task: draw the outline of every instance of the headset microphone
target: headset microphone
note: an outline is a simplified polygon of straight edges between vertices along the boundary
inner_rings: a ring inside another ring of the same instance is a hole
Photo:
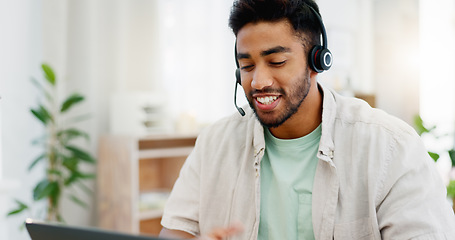
[[[239,108],[236,102],[237,88],[238,85],[241,85],[240,68],[239,64],[237,60],[237,43],[235,42],[234,52],[234,56],[236,64],[237,70],[236,68],[235,74],[236,80],[235,85],[234,100],[234,104],[237,109],[242,116],[245,116],[245,112],[240,106]]]
[[[236,79],[237,81],[235,83],[234,102],[234,104],[237,109],[242,116],[245,116],[245,112],[240,106],[239,108],[236,102],[237,88],[238,84],[240,84],[239,79],[240,81],[240,72],[239,68],[237,68],[236,73]]]

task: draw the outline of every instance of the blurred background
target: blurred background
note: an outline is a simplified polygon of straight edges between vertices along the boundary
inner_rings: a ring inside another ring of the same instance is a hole
[[[137,138],[152,136],[181,136],[196,135],[200,129],[222,117],[237,112],[233,105],[235,64],[233,54],[235,39],[227,24],[232,0],[0,0],[0,239],[29,239],[27,232],[18,228],[25,216],[4,217],[15,206],[14,199],[31,199],[34,186],[43,175],[44,164],[31,171],[26,170],[30,163],[42,150],[30,143],[45,130],[28,110],[44,98],[29,79],[44,79],[40,66],[43,61],[53,67],[58,81],[58,95],[62,98],[74,92],[80,92],[86,99],[73,114],[90,113],[90,118],[77,126],[90,134],[90,143],[84,146],[94,157],[98,156],[101,136],[131,136]],[[334,64],[331,70],[318,76],[319,82],[344,94],[364,98],[371,104],[413,125],[413,116],[420,115],[428,124],[437,126],[437,131],[450,137],[435,141],[427,140],[426,144],[436,151],[452,148],[454,143],[455,107],[455,2],[451,0],[318,0],[328,37],[329,48],[334,56]],[[71,201],[64,201],[61,206],[63,216],[68,224],[83,226],[98,226],[101,218],[98,209],[99,196],[95,195],[80,195],[89,207],[82,210]],[[442,155],[437,164],[446,183],[450,174],[450,158]],[[95,193],[99,191],[96,179],[86,183]],[[247,104],[243,92],[239,88],[238,105]],[[88,171],[97,172],[96,165],[88,167]],[[148,119],[150,124],[143,124]]]

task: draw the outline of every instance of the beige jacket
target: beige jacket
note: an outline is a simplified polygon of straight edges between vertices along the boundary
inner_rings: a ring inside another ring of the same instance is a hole
[[[360,100],[343,97],[327,89],[321,87],[324,92],[322,126],[322,132],[318,156],[319,160],[315,175],[312,199],[312,216],[315,238],[323,240],[336,239],[455,239],[455,216],[445,196],[446,192],[434,163],[427,153],[419,137],[410,126],[380,110],[370,108],[368,104]],[[182,230],[196,235],[206,233],[214,228],[227,226],[235,222],[242,222],[246,231],[231,239],[257,239],[260,208],[260,162],[263,156],[265,147],[263,129],[250,108],[244,118],[237,114],[221,120],[204,130],[199,136],[194,150],[187,160],[174,187],[165,209],[162,224],[165,228]]]

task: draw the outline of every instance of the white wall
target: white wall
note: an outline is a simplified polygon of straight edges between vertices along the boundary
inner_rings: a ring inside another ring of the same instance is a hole
[[[374,94],[375,86],[373,72],[374,63],[373,46],[373,10],[372,8],[373,4],[371,0],[319,0],[318,3],[327,33],[329,48],[333,54],[334,58],[334,64],[330,70],[321,74],[319,78],[322,83],[324,83],[338,91],[342,91],[348,88],[352,91],[368,94]]]
[[[16,1],[0,0],[0,94],[1,98],[0,103],[1,155],[2,172],[0,182],[0,238],[8,240],[27,239],[27,233],[19,230],[19,226],[26,216],[5,218],[6,212],[14,207],[12,198],[18,198],[28,203],[31,198],[31,190],[34,184],[42,175],[37,168],[29,174],[26,170],[31,161],[40,153],[38,149],[29,145],[32,140],[43,133],[41,124],[32,117],[29,109],[37,100],[37,91],[32,87],[31,76],[40,76],[39,65],[42,56],[41,39],[41,2],[33,0],[20,0]]]
[[[198,120],[203,123],[212,122],[226,115],[236,111],[233,105],[233,98],[235,79],[234,74],[235,70],[234,51],[234,36],[228,26],[228,19],[232,0],[226,0],[221,1],[203,0],[181,1],[177,0],[163,0],[159,2],[161,7],[160,16],[161,21],[160,38],[160,44],[163,48],[161,54],[162,62],[162,80],[165,92],[170,96],[168,106],[172,112],[188,113],[197,116]],[[243,93],[239,97],[239,104],[246,103]]]
[[[374,60],[375,64],[374,73],[376,94],[377,98],[377,106],[402,119],[411,124],[413,123],[413,117],[419,113],[419,89],[420,84],[419,65],[419,0],[384,0],[382,1],[374,1],[374,52],[375,56]]]
[[[334,65],[329,71],[320,75],[320,80],[337,90],[342,91],[346,88],[351,88],[352,91],[361,93],[372,94],[376,95],[376,107],[383,109],[389,113],[402,119],[411,124],[414,115],[419,113],[419,63],[418,59],[419,53],[419,0],[383,0],[379,1],[369,0],[319,0],[318,3],[326,26],[329,42],[329,48],[334,56]]]

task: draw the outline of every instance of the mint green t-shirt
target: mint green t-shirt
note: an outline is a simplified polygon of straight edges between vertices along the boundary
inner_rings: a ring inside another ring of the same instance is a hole
[[[302,239],[307,240],[314,239],[312,220],[312,194],[315,171],[318,162],[317,155],[321,133],[321,125],[311,133],[303,137],[296,139],[285,140],[276,138],[270,133],[268,129],[264,130],[266,146],[264,156],[261,162],[261,195],[260,218],[259,232],[258,239],[262,240],[271,239]]]

